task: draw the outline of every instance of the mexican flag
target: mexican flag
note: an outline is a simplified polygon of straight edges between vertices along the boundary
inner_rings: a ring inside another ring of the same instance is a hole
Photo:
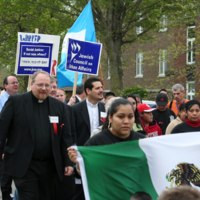
[[[109,145],[84,147],[77,147],[79,152],[78,160],[80,165],[81,174],[86,200],[130,200],[131,195],[138,191],[142,191],[147,193],[151,196],[153,200],[156,200],[159,194],[165,189],[178,186],[184,183],[192,186],[198,188],[200,187],[200,173],[199,169],[200,163],[200,132],[195,132],[193,133],[187,133],[168,135],[142,139],[138,141],[123,142]]]

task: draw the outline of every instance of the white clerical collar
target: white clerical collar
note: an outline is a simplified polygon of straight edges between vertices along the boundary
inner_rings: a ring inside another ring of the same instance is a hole
[[[43,100],[38,100],[38,103],[43,103],[45,101]]]

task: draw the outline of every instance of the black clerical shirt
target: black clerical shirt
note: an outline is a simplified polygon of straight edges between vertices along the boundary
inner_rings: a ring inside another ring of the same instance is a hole
[[[50,123],[49,118],[49,113],[48,98],[42,102],[33,96],[33,124],[32,128],[34,129],[34,139],[33,137],[34,142],[34,146],[33,159],[43,160],[47,160],[52,159],[51,139]]]

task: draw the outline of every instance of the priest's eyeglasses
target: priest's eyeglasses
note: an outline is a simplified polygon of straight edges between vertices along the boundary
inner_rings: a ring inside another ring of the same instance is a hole
[[[50,87],[50,85],[48,84],[39,83],[35,85],[38,86],[36,87],[43,89],[44,88],[49,89]]]

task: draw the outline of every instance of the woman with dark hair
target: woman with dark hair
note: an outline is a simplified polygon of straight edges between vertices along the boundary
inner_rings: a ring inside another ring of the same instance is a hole
[[[121,98],[113,101],[110,107],[109,106],[107,117],[102,129],[102,132],[94,136],[87,141],[85,145],[91,146],[92,145],[96,145],[111,144],[119,142],[134,140],[141,139],[139,138],[144,138],[144,135],[137,132],[134,132],[132,129],[135,118],[134,112],[131,104],[128,100]]]
[[[127,100],[122,98],[120,98],[113,101],[108,110],[106,121],[104,124],[101,132],[95,135],[88,140],[85,144],[85,145],[90,146],[98,145],[111,144],[119,142],[121,142],[133,140],[137,140],[146,137],[142,134],[137,132],[132,131],[133,124],[135,120],[134,111],[133,111],[131,103]],[[68,152],[70,159],[74,162],[76,162],[76,157],[77,155],[74,149],[70,148],[69,147]]]
[[[200,131],[200,102],[197,100],[189,100],[185,105],[186,114],[186,118],[185,122],[182,123],[176,126],[172,131],[172,133],[178,133],[189,132],[193,132]]]
[[[137,140],[145,137],[143,134],[135,132],[132,129],[135,118],[131,103],[127,100],[123,98],[120,98],[113,101],[108,109],[107,114],[106,121],[104,124],[101,132],[96,134],[88,140],[85,144],[87,146],[91,146],[102,145],[111,144],[133,140]],[[79,173],[79,166],[77,162],[77,152],[73,147],[69,147],[71,148],[68,148],[68,153],[69,157],[72,162],[77,163],[76,171]]]
[[[185,105],[183,102],[179,107],[179,109],[177,117],[169,123],[166,129],[165,134],[171,134],[171,132],[175,126],[178,126],[176,125],[183,123],[181,122],[185,121],[186,117]]]
[[[135,121],[133,125],[133,130],[137,132],[141,132],[143,133],[144,131],[142,127],[138,111],[137,106],[138,105],[136,96],[132,94],[130,94],[125,97],[132,105],[135,116]]]

